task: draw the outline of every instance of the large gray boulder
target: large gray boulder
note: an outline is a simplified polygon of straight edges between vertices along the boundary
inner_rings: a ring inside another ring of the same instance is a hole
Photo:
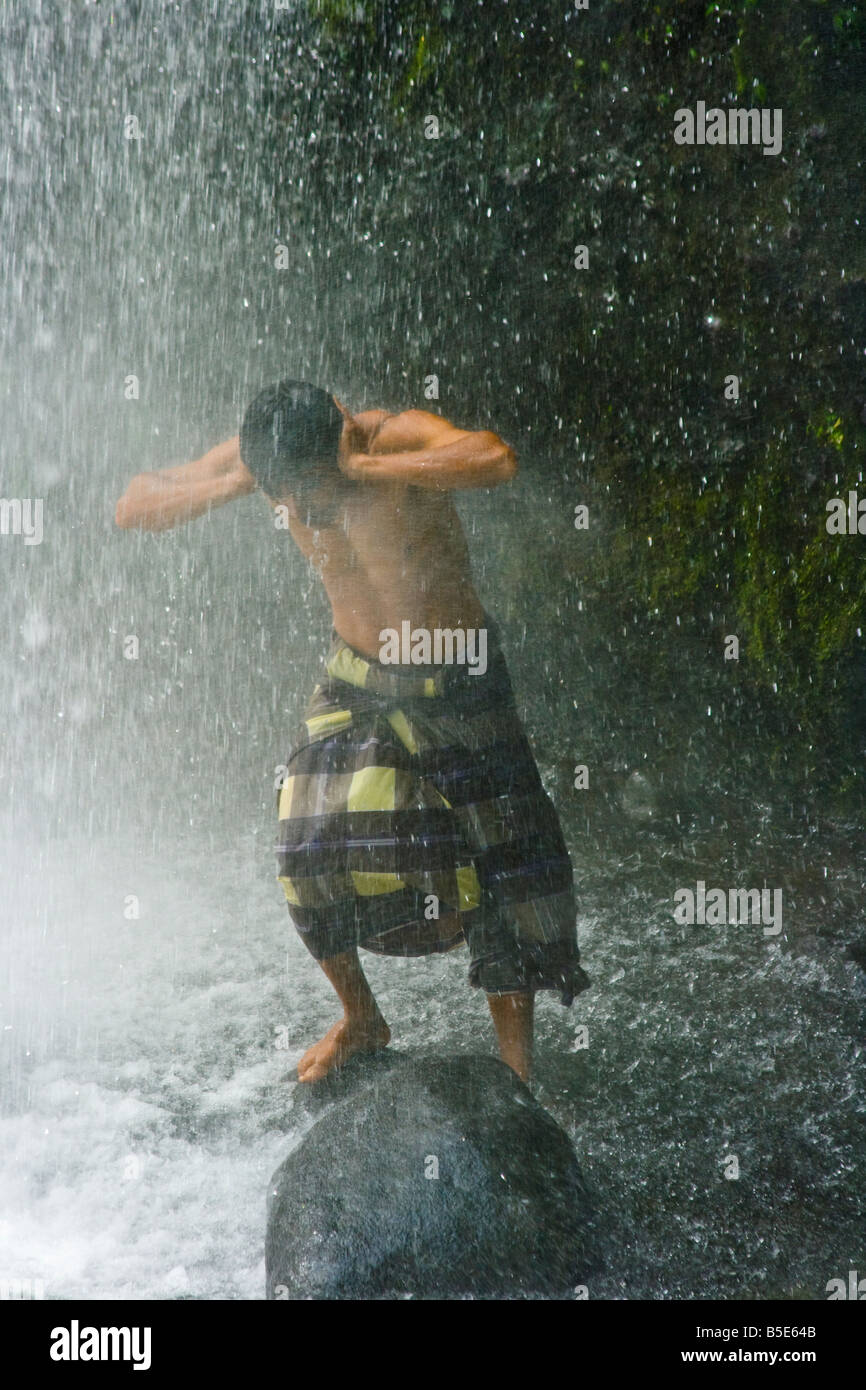
[[[476,1056],[403,1058],[385,1052],[364,1060],[347,1089],[327,1091],[317,1120],[275,1173],[269,1189],[266,1253],[268,1299],[572,1297],[591,1267],[589,1198],[569,1139],[508,1066],[493,1058]]]

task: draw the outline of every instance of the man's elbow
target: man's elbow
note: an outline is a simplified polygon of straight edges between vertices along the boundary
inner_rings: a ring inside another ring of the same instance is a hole
[[[125,494],[116,504],[115,513],[115,525],[122,529],[153,529],[146,512]]]
[[[115,510],[115,525],[122,529],[153,529],[147,511],[141,505],[141,497],[136,497],[134,481],[118,501]]]
[[[502,481],[507,482],[514,478],[518,471],[518,463],[516,455],[508,445],[504,446],[502,460],[500,466],[502,473]]]
[[[130,529],[135,525],[127,499],[125,497],[121,497],[116,505],[114,520],[116,526],[122,529]]]
[[[159,516],[160,487],[154,485],[154,475],[150,473],[142,473],[134,476],[115,506],[115,524],[122,529],[136,529],[148,531],[160,530],[171,524],[167,516]]]
[[[481,431],[487,456],[486,463],[490,479],[489,485],[497,485],[511,480],[517,472],[518,466],[515,453],[498,435],[491,431]]]
[[[518,465],[516,455],[510,447],[499,441],[494,461],[495,479],[497,484],[505,483],[513,479],[518,470]]]

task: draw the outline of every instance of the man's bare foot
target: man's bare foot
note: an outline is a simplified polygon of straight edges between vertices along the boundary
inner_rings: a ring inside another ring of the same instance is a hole
[[[376,1020],[351,1020],[344,1017],[330,1029],[321,1040],[312,1046],[304,1055],[298,1065],[298,1077],[301,1082],[312,1082],[321,1080],[332,1070],[340,1066],[357,1052],[382,1050],[390,1042],[391,1033],[382,1017]]]

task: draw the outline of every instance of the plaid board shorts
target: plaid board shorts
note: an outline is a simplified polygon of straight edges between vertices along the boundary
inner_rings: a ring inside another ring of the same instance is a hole
[[[590,982],[579,964],[571,864],[555,810],[545,791],[519,717],[495,625],[487,618],[488,664],[484,675],[471,674],[468,665],[385,666],[363,656],[334,633],[322,680],[313,692],[278,795],[278,874],[293,922],[312,955],[320,961],[358,946],[383,955],[422,955],[446,951],[467,942],[470,952],[469,983],[493,994],[553,989],[567,1006]]]

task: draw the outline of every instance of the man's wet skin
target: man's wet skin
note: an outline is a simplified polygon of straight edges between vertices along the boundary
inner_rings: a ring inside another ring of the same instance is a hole
[[[307,488],[285,499],[292,538],[319,573],[331,603],[335,630],[351,647],[378,661],[381,631],[409,621],[413,629],[480,628],[485,615],[472,581],[467,543],[450,492],[424,489],[392,481],[355,481],[329,467],[319,468]],[[391,1036],[353,951],[320,963],[344,1005],[345,1016],[305,1053],[297,1067],[300,1082],[316,1082],[357,1053],[385,1048]],[[407,439],[404,417],[384,417],[381,411],[364,416],[346,417],[340,453],[342,461],[352,452],[385,459]],[[526,1081],[530,1064],[532,997],[509,1008],[506,1000],[491,1002],[503,1057]],[[439,932],[457,931],[459,914],[452,913],[435,925]]]
[[[450,493],[411,487],[392,482],[354,483],[333,470],[319,470],[315,485],[282,499],[288,510],[290,532],[298,546],[319,573],[332,606],[335,629],[348,644],[367,656],[378,660],[381,631],[408,620],[414,629],[477,628],[483,625],[484,613],[472,581],[467,543]],[[388,457],[388,421],[353,437],[371,457]]]
[[[337,400],[344,419],[337,460],[324,461],[293,493],[269,499],[273,507],[286,506],[290,535],[320,575],[333,609],[333,626],[346,643],[375,661],[379,658],[381,631],[409,622],[413,629],[479,629],[485,615],[472,582],[467,544],[450,492],[454,489],[494,486],[511,478],[517,469],[513,453],[492,431],[462,431],[423,410],[394,415],[372,410],[353,417]],[[241,460],[237,436],[192,463],[136,476],[117,505],[116,524],[161,531],[256,489],[258,484]],[[344,1015],[302,1058],[297,1071],[302,1082],[316,1082],[357,1053],[386,1047],[391,1035],[363,972],[355,949],[319,962],[344,1007]],[[532,994],[488,995],[502,1058],[526,1081],[529,1074],[532,1034]],[[436,926],[458,933],[460,914],[449,913]]]

